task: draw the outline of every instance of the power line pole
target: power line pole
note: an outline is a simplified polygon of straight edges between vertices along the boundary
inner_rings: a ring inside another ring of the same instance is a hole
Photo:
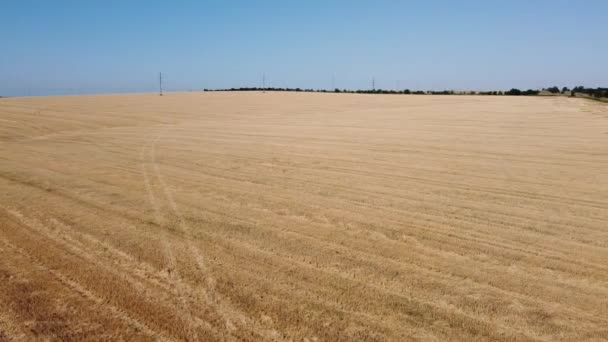
[[[162,96],[163,96],[162,85],[162,72],[159,72],[159,95]]]
[[[265,81],[265,73],[263,73],[262,82],[263,80],[262,84],[262,88],[264,89],[266,88]]]
[[[372,90],[375,91],[375,79],[376,78],[372,77]]]
[[[331,89],[332,91],[335,90],[335,75],[332,74],[332,87]]]

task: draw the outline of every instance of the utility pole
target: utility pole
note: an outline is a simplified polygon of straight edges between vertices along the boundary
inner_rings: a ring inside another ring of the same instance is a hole
[[[263,73],[262,82],[262,88],[264,89],[266,88],[265,81],[265,73]]]
[[[372,90],[375,91],[375,79],[376,78],[372,77]]]
[[[162,72],[159,72],[159,95],[162,96],[163,96],[162,85]]]
[[[332,86],[331,91],[334,91],[335,89],[335,75],[332,74]]]

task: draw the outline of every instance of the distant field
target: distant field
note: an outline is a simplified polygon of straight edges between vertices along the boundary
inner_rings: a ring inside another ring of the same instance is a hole
[[[562,97],[425,96],[228,92],[57,97],[7,98],[0,99],[0,340],[226,340],[329,341],[486,340],[599,341],[608,339],[608,106],[600,102]]]

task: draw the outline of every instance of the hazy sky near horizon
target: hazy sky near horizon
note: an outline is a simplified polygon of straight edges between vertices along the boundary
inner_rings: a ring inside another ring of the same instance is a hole
[[[0,96],[113,92],[156,91],[158,87],[158,72],[162,70],[168,90],[260,86],[265,72],[267,87],[332,88],[332,76],[335,86],[341,88],[371,88],[372,76],[376,81],[376,88],[393,89],[477,89],[539,88],[550,86],[608,86],[608,43],[605,38],[608,27],[608,0],[569,1],[564,0],[510,1],[261,1],[22,1],[3,0],[0,10]]]

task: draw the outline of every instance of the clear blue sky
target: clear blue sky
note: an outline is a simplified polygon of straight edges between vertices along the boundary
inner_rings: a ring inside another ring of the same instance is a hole
[[[447,89],[482,89],[535,88],[551,86],[608,86],[608,0],[566,1],[552,0],[540,1],[287,1],[53,1],[3,0],[0,7],[0,95],[11,95],[145,91],[157,90],[157,74],[162,70],[169,90],[256,86],[261,84],[262,73],[266,74],[267,86],[330,88],[334,77],[336,86],[342,88],[370,88],[372,75],[378,88]]]

